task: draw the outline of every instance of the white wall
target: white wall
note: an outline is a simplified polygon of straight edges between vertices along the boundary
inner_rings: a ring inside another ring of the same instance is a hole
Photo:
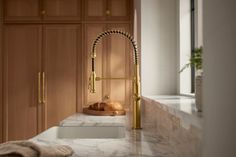
[[[203,90],[203,102],[204,108],[205,128],[204,132],[205,134],[203,152],[204,157],[236,157],[236,68],[236,16],[236,0],[203,0],[203,28],[204,32],[203,37],[204,42],[203,53],[203,67],[204,71]]]
[[[134,26],[133,26],[134,28],[133,29],[135,41],[136,41],[138,45],[138,50],[140,54],[141,52],[140,53],[141,47],[141,0],[134,0],[134,22],[133,20]],[[141,54],[140,55],[141,57]]]
[[[143,95],[172,94],[177,94],[177,79],[178,73],[177,66],[177,0],[141,0],[141,36],[142,34],[141,45],[142,47],[141,52],[142,62],[141,60],[142,92]]]
[[[196,0],[195,3],[196,14],[195,15],[195,24],[196,22],[195,28],[196,26],[195,31],[196,29],[195,36],[195,42],[196,40],[195,44],[197,48],[198,47],[203,46],[203,0]]]
[[[179,24],[179,58],[178,56],[179,62],[179,70],[186,64],[189,62],[189,59],[191,55],[191,6],[190,0],[179,0]],[[191,68],[188,68],[186,69],[178,75],[179,77],[179,93],[184,94],[190,94],[191,92]]]

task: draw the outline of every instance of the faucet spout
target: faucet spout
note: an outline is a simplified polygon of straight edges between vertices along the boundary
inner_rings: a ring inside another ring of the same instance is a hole
[[[131,43],[133,47],[133,59],[134,65],[135,71],[134,69],[133,86],[133,129],[141,129],[141,100],[140,81],[140,75],[139,71],[140,71],[139,67],[138,54],[136,42],[135,43],[134,39],[129,33],[117,30],[110,30],[100,33],[94,41],[92,47],[91,60],[92,58],[92,71],[89,80],[89,89],[91,93],[95,93],[96,92],[95,88],[96,84],[96,80],[100,80],[101,79],[96,79],[95,66],[96,50],[96,46],[101,39],[106,36],[113,34],[118,34],[123,36],[127,38]]]

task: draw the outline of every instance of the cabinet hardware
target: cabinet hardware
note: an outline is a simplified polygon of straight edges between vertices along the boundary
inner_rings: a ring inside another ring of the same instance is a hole
[[[43,9],[41,12],[42,15],[45,15],[46,13],[45,9],[44,11]]]
[[[42,92],[42,99],[44,100],[42,100],[44,104],[46,103],[45,94],[45,72],[42,72],[42,90],[43,94]]]
[[[42,101],[41,98],[41,72],[38,72],[38,102],[40,105]]]
[[[110,10],[106,10],[106,15],[110,15],[111,11],[110,13]]]

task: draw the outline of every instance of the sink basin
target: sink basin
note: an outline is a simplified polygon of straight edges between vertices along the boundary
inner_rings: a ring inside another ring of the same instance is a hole
[[[125,136],[125,128],[121,126],[72,126],[68,127],[62,126],[64,127],[54,126],[56,127],[52,127],[38,135],[36,138],[41,139],[53,140],[56,139],[91,139],[110,138],[124,138]]]

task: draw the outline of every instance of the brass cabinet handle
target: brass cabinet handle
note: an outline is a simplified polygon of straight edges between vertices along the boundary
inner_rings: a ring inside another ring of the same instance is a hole
[[[45,15],[46,13],[45,9],[44,11],[43,9],[41,12],[42,15]]]
[[[41,72],[38,72],[38,102],[39,104],[42,103],[41,96]]]
[[[45,103],[46,103],[45,94],[45,72],[42,72],[42,102]]]
[[[111,11],[110,13],[110,10],[106,10],[106,15],[110,15]]]

